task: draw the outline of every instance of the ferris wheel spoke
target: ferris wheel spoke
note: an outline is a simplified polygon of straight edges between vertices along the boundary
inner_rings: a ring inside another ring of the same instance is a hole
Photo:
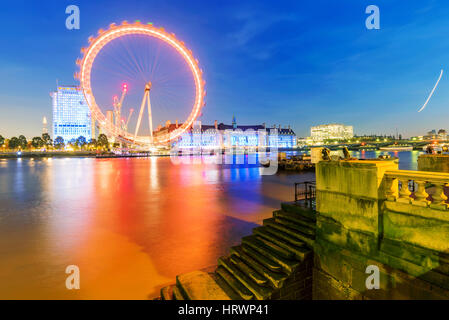
[[[121,79],[126,78],[126,79],[132,81],[134,78],[135,80],[135,74],[131,74],[128,70],[128,72],[125,71],[121,72],[115,70],[115,69],[98,66],[96,67],[97,71],[103,71],[104,73],[114,75],[117,79]]]
[[[157,50],[156,48],[156,53],[153,60],[151,71],[151,78],[154,79],[155,70],[156,71],[158,66],[160,53],[161,47],[161,43],[158,43]]]
[[[127,58],[122,55],[118,57],[114,55],[110,54],[106,51],[101,52],[106,56],[107,56],[116,62],[121,71],[128,74],[131,74],[131,76],[135,76],[137,73],[135,67]]]
[[[125,40],[120,38],[120,40],[123,40],[120,43],[122,46],[126,51],[131,62],[132,65],[133,63],[142,78],[142,79],[145,83],[149,80],[146,79],[142,69],[141,69],[140,65],[137,60],[133,53],[130,50],[124,41]]]

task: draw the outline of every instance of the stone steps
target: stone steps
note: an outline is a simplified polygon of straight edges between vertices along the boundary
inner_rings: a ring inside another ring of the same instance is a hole
[[[173,300],[185,300],[184,296],[180,290],[177,286],[173,286]]]
[[[313,236],[315,233],[315,229],[293,222],[290,220],[284,218],[278,217],[274,217],[276,218],[271,218],[277,223],[290,228],[298,232],[302,233],[306,235]]]
[[[315,222],[303,216],[297,214],[293,214],[282,210],[278,210],[273,213],[274,218],[282,218],[301,225],[310,229],[315,230]]]
[[[302,212],[306,209],[303,209],[288,204],[282,206],[282,210],[278,210],[273,213],[273,218],[265,219],[262,226],[253,229],[253,234],[242,238],[241,245],[230,248],[230,255],[218,259],[218,265],[214,273],[209,273],[197,271],[177,276],[175,285],[165,287],[161,289],[161,300],[168,300],[226,300],[230,299],[261,300],[280,297],[280,292],[286,280],[290,286],[292,280],[291,276],[305,259],[310,255],[315,236],[315,214]]]
[[[268,241],[264,242],[261,241],[254,236],[248,236],[242,238],[242,243],[250,247],[254,250],[275,262],[282,267],[282,269],[288,274],[292,273],[298,266],[299,264],[298,262],[291,259],[295,255],[271,243],[271,246],[267,245]]]
[[[268,233],[273,235],[280,239],[281,239],[298,247],[303,247],[308,248],[308,246],[306,242],[302,239],[295,236],[292,236],[286,233],[274,228],[270,226],[263,226],[263,227],[256,228],[253,230],[258,230],[262,231],[262,228],[264,233],[268,234]]]
[[[257,261],[243,251],[242,246],[236,247],[231,247],[231,260],[233,257],[237,257],[250,266],[260,274],[264,276],[273,288],[277,289],[281,287],[284,281],[288,277],[285,273],[275,272],[271,270],[266,266]]]
[[[244,252],[261,263],[263,265],[275,272],[282,272],[282,266],[277,263],[271,259],[266,257],[265,255],[261,254],[257,251],[252,249],[252,247],[246,245],[242,245],[242,248]]]
[[[271,294],[271,290],[267,287],[259,285],[250,278],[247,273],[242,272],[229,258],[225,258],[221,257],[218,261],[219,265],[224,267],[228,272],[246,288],[253,293],[254,297],[258,300],[263,300],[268,298]],[[251,272],[254,273],[254,271]]]
[[[305,259],[307,253],[311,250],[302,246],[297,246],[283,239],[279,238],[275,235],[266,230],[268,228],[260,227],[254,229],[253,232],[258,238],[262,238],[266,240],[266,241],[270,241],[280,247],[290,252],[295,256],[292,257],[302,261]],[[305,244],[302,242],[303,246]]]
[[[247,288],[239,281],[233,277],[233,276],[227,269],[222,266],[218,266],[216,270],[216,273],[223,278],[230,287],[244,300],[252,300],[254,297],[253,293]]]
[[[176,286],[172,285],[168,285],[170,286],[163,287],[160,292],[161,296],[161,300],[174,300],[173,288]]]
[[[263,225],[269,227],[273,228],[290,236],[295,237],[305,242],[309,247],[313,246],[314,240],[314,235],[312,236],[313,235],[304,234],[300,232],[282,224],[280,224],[272,218],[268,219],[263,220]]]
[[[295,258],[293,253],[286,250],[272,242],[269,241],[256,235],[250,235],[252,236],[247,236],[242,238],[242,243],[247,244],[249,244],[254,247],[267,249],[271,250],[280,256],[286,259],[291,259]]]
[[[176,276],[176,286],[172,289],[176,300],[181,300],[182,296],[186,300],[230,300],[229,296],[216,282],[211,275],[205,272],[201,271],[196,271]],[[179,297],[176,290],[177,288],[181,294]]]
[[[235,265],[241,270],[258,285],[266,285],[268,284],[268,280],[262,275],[257,272],[258,271],[254,269],[253,270],[252,265],[246,263],[237,256],[232,254],[229,258],[231,262]]]
[[[215,281],[223,290],[229,297],[232,300],[240,300],[242,299],[240,295],[231,287],[229,285],[223,278],[224,277],[220,276],[217,272],[215,272],[211,274],[211,275]]]

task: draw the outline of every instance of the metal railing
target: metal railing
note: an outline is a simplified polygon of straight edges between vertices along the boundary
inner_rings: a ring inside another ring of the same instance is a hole
[[[307,181],[303,182],[295,183],[295,203],[300,204],[298,203],[302,203],[308,206],[313,208],[315,207],[316,191],[316,185],[315,181]]]

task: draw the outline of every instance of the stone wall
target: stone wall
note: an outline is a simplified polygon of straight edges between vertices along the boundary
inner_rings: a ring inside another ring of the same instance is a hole
[[[421,171],[440,172],[444,172],[449,173],[449,155],[445,154],[438,155],[438,154],[432,155],[434,154],[427,154],[423,155],[418,156],[418,170]]]
[[[449,175],[413,172],[397,170],[397,162],[389,160],[381,161],[360,161],[320,162],[317,166],[317,224],[314,252],[313,297],[319,299],[449,299],[449,212],[446,205],[433,206],[425,190],[433,189],[432,180],[439,186],[444,181],[449,182]],[[368,290],[365,283],[368,276],[365,269],[371,265],[377,266],[380,271],[380,289]],[[419,182],[420,199],[413,195],[409,196],[408,185],[414,174]],[[405,187],[397,192],[399,178]]]
[[[277,300],[311,300],[313,295],[312,285],[313,283],[313,255],[311,255],[301,263],[301,264],[290,277],[286,280],[281,288],[273,292],[270,299]]]

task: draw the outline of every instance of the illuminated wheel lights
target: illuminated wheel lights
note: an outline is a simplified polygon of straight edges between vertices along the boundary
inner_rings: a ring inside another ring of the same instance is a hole
[[[124,20],[119,27],[112,23],[107,31],[100,29],[98,32],[98,37],[89,37],[89,47],[80,49],[83,54],[83,58],[76,61],[80,68],[79,72],[75,74],[75,78],[79,80],[92,116],[107,133],[123,141],[143,145],[147,145],[151,144],[150,136],[135,136],[110,122],[102,112],[96,102],[91,87],[91,73],[93,64],[98,54],[109,42],[120,37],[128,35],[143,35],[156,38],[166,43],[176,50],[183,58],[189,67],[192,73],[195,85],[195,101],[191,112],[186,121],[172,132],[159,135],[153,138],[153,144],[163,144],[175,140],[191,127],[199,115],[201,110],[204,105],[204,98],[206,93],[204,89],[205,83],[202,77],[202,71],[198,65],[198,61],[193,56],[192,52],[185,47],[184,43],[178,40],[174,34],[169,34],[162,28],[157,28],[150,24],[143,24],[138,21],[130,24]]]

